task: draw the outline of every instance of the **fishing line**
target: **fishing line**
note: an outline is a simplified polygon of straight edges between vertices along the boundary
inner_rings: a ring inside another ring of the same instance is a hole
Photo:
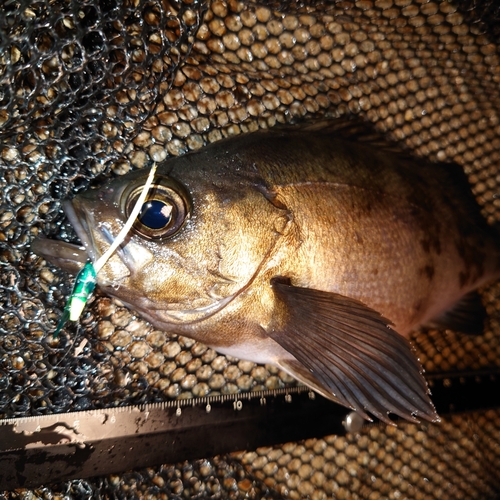
[[[154,177],[156,170],[156,164],[153,164],[146,181],[130,215],[125,224],[104,254],[94,263],[89,260],[79,272],[76,277],[73,289],[65,307],[62,316],[54,333],[54,337],[57,337],[63,327],[68,320],[74,322],[79,319],[87,302],[97,283],[97,275],[116,250],[123,242],[133,225],[136,219],[139,215],[148,193],[153,183]]]
[[[127,235],[139,214],[146,199],[146,197],[152,185],[157,166],[155,163],[151,169],[145,184],[139,197],[127,221],[113,242],[108,249],[93,265],[94,270],[96,274],[98,273],[123,241]]]

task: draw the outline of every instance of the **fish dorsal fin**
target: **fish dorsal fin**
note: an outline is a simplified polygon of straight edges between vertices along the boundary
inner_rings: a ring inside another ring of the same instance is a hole
[[[431,324],[441,328],[450,329],[454,331],[470,335],[482,335],[484,332],[484,325],[487,315],[486,311],[482,303],[481,298],[478,292],[472,291],[467,294],[463,297],[451,308],[432,320]]]
[[[354,410],[370,421],[367,411],[382,421],[392,424],[388,416],[389,411],[412,422],[421,417],[433,422],[439,420],[429,396],[429,391],[419,363],[408,341],[388,326],[389,322],[376,312],[360,302],[338,294],[292,286],[281,278],[274,278],[271,283],[277,300],[277,314],[268,329],[269,336],[295,357],[296,361],[280,361],[281,366],[302,381],[324,395]]]
[[[365,143],[378,150],[386,151],[407,159],[416,158],[398,140],[391,140],[391,135],[389,132],[385,134],[377,130],[373,123],[361,119],[358,116],[348,115],[337,118],[326,119],[309,122],[303,122],[293,127],[302,131],[313,132],[317,134],[327,134],[355,143],[353,144]],[[281,127],[286,130],[287,125]]]

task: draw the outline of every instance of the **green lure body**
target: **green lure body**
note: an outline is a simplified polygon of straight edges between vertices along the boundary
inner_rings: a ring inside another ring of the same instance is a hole
[[[56,338],[67,321],[77,321],[79,318],[86,304],[89,297],[94,290],[97,282],[97,275],[92,262],[88,261],[76,276],[74,287],[70,297],[67,302],[60,321],[54,333],[54,338]]]

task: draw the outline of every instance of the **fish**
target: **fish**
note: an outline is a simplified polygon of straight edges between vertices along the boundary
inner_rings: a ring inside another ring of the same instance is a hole
[[[195,339],[222,353],[255,362],[275,365],[320,394],[351,409],[367,420],[375,418],[392,425],[391,414],[411,421],[439,421],[421,365],[407,336],[422,325],[435,325],[470,334],[482,334],[486,312],[476,289],[500,277],[500,234],[484,220],[462,168],[455,164],[435,163],[415,157],[356,121],[337,120],[295,127],[276,128],[228,138],[159,164],[153,186],[128,237],[98,275],[98,287],[134,310],[158,329]],[[32,250],[73,274],[89,259],[95,262],[107,249],[125,223],[147,180],[147,169],[139,169],[64,201],[64,210],[84,247],[53,240],[35,240]]]

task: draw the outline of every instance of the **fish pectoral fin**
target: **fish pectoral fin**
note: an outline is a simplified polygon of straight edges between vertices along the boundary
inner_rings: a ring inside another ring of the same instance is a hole
[[[429,324],[441,328],[450,329],[454,331],[470,335],[482,335],[484,332],[484,326],[487,316],[486,310],[482,302],[481,297],[477,291],[472,291],[464,296],[451,308],[432,320]]]
[[[433,422],[440,421],[429,396],[427,384],[422,374],[422,368],[408,341],[388,326],[389,322],[378,313],[360,302],[338,294],[289,285],[283,278],[275,278],[271,282],[277,300],[275,317],[267,329],[268,335],[291,354],[301,366],[292,361],[280,360],[279,364],[288,372],[323,395],[356,411],[366,419],[370,420],[368,412],[383,422],[394,424],[387,416],[390,412],[414,422],[420,417]]]
[[[346,406],[345,402],[336,399],[328,387],[321,384],[310,369],[309,369],[296,359],[280,359],[278,362],[279,368],[293,376],[298,381],[312,389],[319,394],[328,399],[335,401],[344,406]],[[362,416],[368,420],[372,420],[367,414]]]

